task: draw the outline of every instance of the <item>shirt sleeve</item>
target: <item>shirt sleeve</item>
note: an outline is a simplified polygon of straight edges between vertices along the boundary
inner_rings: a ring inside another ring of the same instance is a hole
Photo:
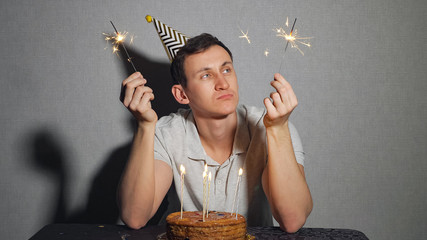
[[[290,122],[289,123],[289,129],[291,136],[293,147],[297,163],[302,164],[300,165],[304,166],[305,155],[300,137],[298,132],[295,126]]]
[[[171,160],[167,151],[164,145],[165,142],[161,133],[157,128],[156,131],[154,141],[154,159],[163,161],[166,163],[170,166],[171,166]]]

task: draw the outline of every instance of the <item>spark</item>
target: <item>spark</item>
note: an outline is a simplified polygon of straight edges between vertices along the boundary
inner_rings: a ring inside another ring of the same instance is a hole
[[[117,53],[119,50],[117,46],[113,46],[113,53]]]
[[[248,30],[245,34],[240,28],[240,30],[243,35],[239,36],[239,38],[243,38],[247,40],[248,44],[251,44],[251,42],[248,35]]]
[[[132,35],[130,38],[130,42],[129,40],[130,44],[133,44],[135,38],[136,37]]]
[[[270,53],[268,48],[264,51],[264,54],[267,58],[269,54]]]
[[[117,43],[121,43],[125,40],[127,33],[122,34],[118,33],[117,32],[116,41]]]
[[[295,20],[292,27],[292,28],[288,34],[284,28],[277,28],[275,29],[276,35],[277,36],[285,39],[287,43],[286,45],[285,52],[289,43],[293,49],[294,48],[298,50],[303,56],[304,54],[299,45],[303,45],[307,47],[311,47],[311,43],[307,41],[313,37],[302,37],[298,35],[298,33],[297,29],[294,29],[296,18]],[[286,25],[287,27],[288,25],[288,20],[287,18]]]
[[[113,34],[103,33],[105,41],[109,42],[111,41],[112,46],[113,44],[112,51],[113,53],[118,54],[119,50],[119,45],[124,43],[123,42],[125,41],[128,34],[128,32],[124,32],[122,33],[118,32]],[[131,41],[133,41],[133,35],[131,38]]]

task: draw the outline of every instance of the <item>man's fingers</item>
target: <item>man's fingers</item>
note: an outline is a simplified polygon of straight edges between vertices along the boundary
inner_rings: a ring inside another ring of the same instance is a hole
[[[266,115],[264,119],[264,123],[270,126],[273,124],[279,124],[288,119],[291,113],[298,104],[295,94],[290,84],[279,74],[275,74],[274,79],[271,83],[271,86],[275,88],[276,91],[271,93],[269,98],[264,98],[264,104],[267,110]]]
[[[128,106],[130,110],[135,111],[140,102],[142,97],[143,97],[144,92],[143,91],[143,87],[137,87],[134,92],[132,96]]]
[[[136,72],[132,74],[122,82],[122,86],[124,86],[129,82],[134,80],[138,78],[143,78],[141,73],[140,72]]]
[[[276,114],[277,111],[275,107],[269,98],[265,98],[264,100],[264,104],[267,110],[267,114],[270,118],[272,114]]]
[[[129,106],[129,110],[133,113],[138,115],[144,113],[146,110],[151,109],[151,102],[154,98],[154,94],[150,91],[138,91],[142,88],[138,88],[135,92],[134,97],[131,102]]]
[[[144,87],[144,85],[147,81],[146,79],[142,78],[142,75],[139,76],[141,77],[133,78],[132,80],[128,81],[128,79],[132,78],[130,76],[127,80],[123,81],[123,85],[121,94],[120,99],[127,108],[132,100],[132,99],[135,92],[138,87]]]
[[[148,82],[147,81],[146,79],[142,77],[138,77],[138,78],[133,79],[130,81],[126,81],[126,84],[124,80],[123,85],[123,87],[130,88],[135,88],[139,86],[144,85]]]
[[[282,75],[278,73],[277,72],[274,76],[274,80],[279,82],[285,86],[283,87],[290,87],[290,85]]]
[[[277,92],[271,92],[270,94],[270,98],[274,101],[272,102],[275,107],[279,106],[277,105],[279,104],[283,102],[283,101],[279,93]]]
[[[148,104],[151,109],[151,101],[154,100],[154,94],[151,92],[146,92],[142,97],[140,101],[139,107],[143,107],[143,108]]]
[[[294,91],[292,90],[292,86],[286,81],[284,77],[277,73],[274,75],[274,79],[271,83],[271,87],[272,85],[279,93],[283,95],[284,94],[288,91],[290,90]]]
[[[281,99],[280,101],[287,106],[289,106],[292,108],[296,106],[297,105],[297,101],[296,96],[293,90],[291,85],[284,78],[284,77],[277,73],[275,75],[275,80],[272,81],[271,84],[276,90],[279,94]],[[278,101],[276,100],[272,97],[274,101]],[[277,106],[276,103],[275,106]]]
[[[151,109],[151,100],[155,99],[154,98],[154,94],[151,92],[146,92],[142,97],[139,102],[139,103],[136,107],[136,108],[134,112],[141,114],[145,112],[150,109]]]

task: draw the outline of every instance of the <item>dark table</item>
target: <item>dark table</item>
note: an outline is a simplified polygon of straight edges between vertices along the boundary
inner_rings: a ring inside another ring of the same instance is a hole
[[[138,230],[133,230],[121,225],[78,224],[52,224],[45,226],[29,240],[76,240],[74,239],[83,240],[146,240],[157,239],[157,237],[165,232],[165,226],[148,226]],[[369,239],[361,232],[356,230],[346,229],[316,228],[302,228],[297,233],[289,234],[283,231],[278,227],[248,227],[248,233],[258,239],[293,239],[297,240],[328,239]]]

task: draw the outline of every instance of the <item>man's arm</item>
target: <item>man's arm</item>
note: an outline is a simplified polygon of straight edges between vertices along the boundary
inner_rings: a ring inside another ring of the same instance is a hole
[[[296,232],[303,226],[312,209],[313,204],[310,192],[306,180],[303,166],[297,163],[294,152],[291,137],[289,130],[289,116],[298,103],[295,95],[290,85],[280,74],[275,74],[275,80],[270,84],[277,90],[270,95],[272,102],[267,97],[264,101],[267,111],[267,113],[264,118],[264,124],[266,128],[268,153],[268,161],[262,177],[263,188],[268,199],[273,215],[280,225],[282,229],[288,232]]]
[[[145,86],[146,81],[140,73],[134,73],[123,81],[121,100],[138,121],[138,126],[133,139],[130,155],[119,186],[118,197],[119,206],[121,211],[121,217],[125,224],[132,228],[137,229],[143,227],[156,212],[168,190],[172,182],[173,175],[170,166],[163,162],[158,160],[154,160],[154,141],[155,127],[157,120],[157,115],[151,107],[151,100],[155,99],[151,89]]]

